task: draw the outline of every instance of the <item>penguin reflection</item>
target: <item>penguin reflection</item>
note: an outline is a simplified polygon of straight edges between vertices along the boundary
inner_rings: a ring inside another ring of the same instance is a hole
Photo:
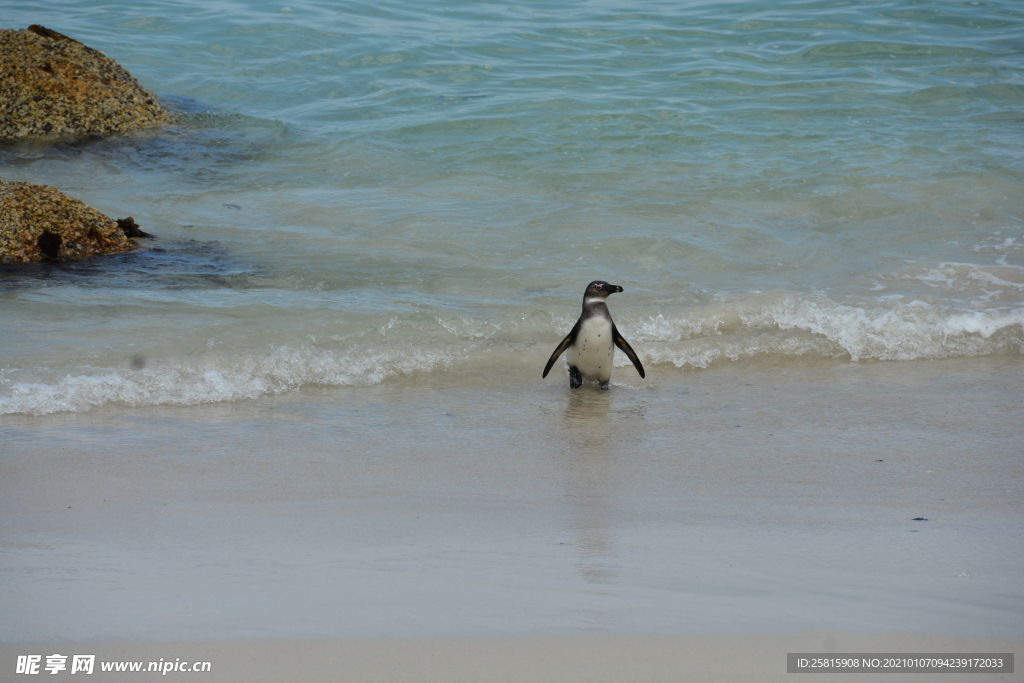
[[[579,575],[588,584],[593,586],[614,584],[614,573],[609,563],[613,542],[611,536],[615,518],[611,510],[619,477],[616,450],[619,442],[614,427],[614,417],[611,413],[612,395],[604,392],[574,392],[566,403],[562,425],[564,446],[562,454],[564,492],[569,525],[573,532]]]

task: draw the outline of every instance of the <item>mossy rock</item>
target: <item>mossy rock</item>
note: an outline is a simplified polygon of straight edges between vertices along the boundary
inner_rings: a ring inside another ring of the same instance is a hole
[[[131,218],[114,220],[82,202],[67,195],[50,186],[0,180],[0,264],[82,258],[94,255],[127,251],[133,247],[133,237],[150,237],[147,233],[142,232]]]
[[[154,94],[142,87],[129,72],[101,53],[73,39],[39,25],[34,25],[26,29],[0,29],[0,139],[77,137],[120,133],[172,123],[175,118],[162,107]]]

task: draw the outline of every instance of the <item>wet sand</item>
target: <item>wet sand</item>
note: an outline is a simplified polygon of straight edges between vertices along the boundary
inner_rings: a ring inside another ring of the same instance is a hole
[[[680,680],[679,666],[700,667],[704,651],[721,652],[735,679],[785,677],[785,649],[808,643],[850,651],[845,642],[895,644],[875,651],[935,651],[936,637],[990,651],[1024,639],[1024,463],[1021,432],[1023,367],[1015,360],[979,359],[924,363],[747,365],[679,375],[652,370],[646,382],[619,368],[612,391],[569,392],[562,377],[526,384],[519,378],[423,375],[368,388],[311,389],[280,397],[191,408],[106,408],[82,414],[3,418],[0,493],[4,588],[0,602],[3,667],[29,643],[51,652],[75,643],[148,649],[165,658],[210,647],[218,672],[205,680],[269,680],[290,651],[313,659],[307,680],[328,680],[342,662],[363,667],[348,680]],[[643,660],[652,668],[641,676],[620,676]],[[734,643],[746,643],[762,655],[733,655]]]

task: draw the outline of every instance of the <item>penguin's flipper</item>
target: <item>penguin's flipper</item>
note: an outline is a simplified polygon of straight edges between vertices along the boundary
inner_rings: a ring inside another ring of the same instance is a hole
[[[613,338],[615,346],[625,353],[636,369],[641,378],[645,378],[645,371],[638,357],[633,349],[620,333],[613,325]]]
[[[572,343],[576,329],[574,326],[573,331],[568,334],[559,344],[554,351],[547,363],[542,374],[542,378],[545,378],[560,355],[567,350]]]

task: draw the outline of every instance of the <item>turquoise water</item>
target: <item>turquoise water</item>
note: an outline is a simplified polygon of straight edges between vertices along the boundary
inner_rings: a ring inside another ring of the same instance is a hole
[[[0,177],[53,185],[114,217],[130,216],[160,239],[129,256],[0,270],[0,414],[86,411],[101,405],[187,405],[248,399],[312,385],[363,385],[502,373],[526,384],[566,382],[563,370],[540,379],[547,356],[576,319],[585,283],[600,278],[625,287],[609,304],[619,327],[647,366],[650,380],[737,363],[912,361],[1024,354],[1024,12],[1018,2],[791,2],[669,3],[579,2],[563,9],[549,3],[433,2],[88,2],[7,3],[3,26],[47,25],[108,54],[183,116],[179,126],[100,140],[0,145]],[[646,387],[620,353],[614,382]]]

